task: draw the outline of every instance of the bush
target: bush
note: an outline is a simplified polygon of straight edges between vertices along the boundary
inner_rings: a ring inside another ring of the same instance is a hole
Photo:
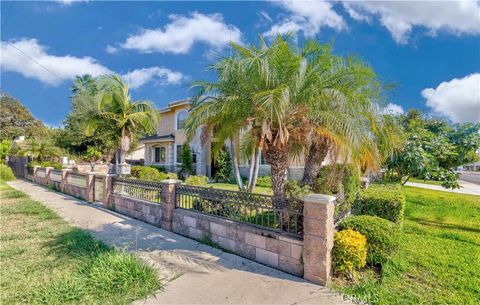
[[[28,163],[27,167],[29,168],[33,168],[34,166],[47,167],[53,167],[53,168],[58,170],[63,168],[62,164],[58,162],[52,161],[41,161],[43,162],[36,161],[32,161]]]
[[[2,164],[0,164],[0,180],[3,181],[8,181],[15,180],[15,177],[12,170],[9,166]]]
[[[231,182],[233,177],[232,162],[231,156],[229,152],[225,150],[221,150],[218,155],[215,159],[215,165],[216,169],[215,174],[215,180],[218,182],[227,183]]]
[[[288,198],[292,198],[296,199],[303,200],[304,197],[312,192],[311,188],[308,185],[302,186],[299,185],[298,181],[294,180],[288,180],[285,184],[285,196]]]
[[[193,175],[186,178],[185,183],[189,185],[200,186],[206,186],[208,183],[208,177],[204,176],[197,176]]]
[[[403,220],[405,205],[405,196],[403,193],[399,184],[373,184],[367,189],[361,191],[354,205],[353,212],[356,215],[371,215],[380,217],[391,221],[401,225]]]
[[[335,195],[337,204],[335,213],[337,218],[342,215],[350,211],[360,187],[360,174],[355,166],[347,164],[330,164],[322,167],[318,175],[313,188],[313,192],[322,194]]]
[[[263,187],[271,188],[272,187],[272,183],[271,176],[261,176],[259,177],[258,177],[256,182],[256,186]]]
[[[131,171],[131,176],[143,180],[156,181],[160,181],[168,179],[178,179],[177,174],[173,173],[165,173],[161,171],[157,168],[148,166],[132,166]]]
[[[341,274],[347,274],[350,278],[354,278],[355,272],[356,270],[365,266],[366,262],[367,252],[366,246],[367,238],[360,233],[350,229],[336,232],[334,237],[333,258],[333,264],[335,272]]]
[[[396,251],[398,244],[398,229],[394,222],[375,216],[361,215],[359,216],[353,216],[346,219],[339,224],[339,229],[342,230],[351,229],[360,233],[366,237],[367,241],[367,263],[375,265],[385,263],[392,254]]]

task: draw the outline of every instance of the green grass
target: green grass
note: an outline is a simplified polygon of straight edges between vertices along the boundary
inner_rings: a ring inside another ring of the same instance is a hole
[[[218,189],[230,190],[234,191],[238,191],[238,188],[236,184],[222,183],[210,183],[206,186],[208,187],[212,187]],[[255,193],[262,194],[272,195],[273,193],[271,188],[265,187],[256,186],[253,192]]]
[[[407,200],[404,226],[398,253],[383,267],[381,279],[371,271],[361,273],[360,278],[355,284],[349,284],[336,279],[334,287],[338,290],[372,304],[480,304],[480,196],[466,195],[408,187],[403,187]]]
[[[426,180],[415,178],[411,178],[407,181],[409,182],[420,183],[433,185],[442,186],[443,181],[430,180]]]
[[[71,227],[53,212],[34,200],[0,182],[0,202],[1,224],[0,247],[0,304],[129,304],[133,301],[148,296],[161,287],[155,270],[132,255],[109,247],[93,238],[89,233]]]

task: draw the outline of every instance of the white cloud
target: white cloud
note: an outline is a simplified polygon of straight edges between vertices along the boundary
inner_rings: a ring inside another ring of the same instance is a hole
[[[369,21],[374,16],[378,17],[381,24],[387,28],[396,42],[402,44],[406,44],[413,28],[417,26],[427,28],[429,35],[435,35],[439,31],[444,30],[457,35],[468,34],[480,34],[480,2],[471,0],[455,1],[365,1],[367,2],[353,1],[345,2],[344,7],[353,19]]]
[[[179,84],[186,78],[182,73],[177,71],[173,71],[167,68],[163,67],[151,67],[147,68],[137,69],[126,74],[122,75],[122,78],[129,83],[130,88],[135,89],[140,87],[149,82],[154,81],[156,85],[171,85]]]
[[[28,78],[33,78],[48,84],[56,86],[66,80],[73,79],[76,75],[83,74],[90,74],[94,76],[112,73],[111,70],[97,62],[94,58],[88,57],[78,57],[67,55],[63,56],[59,56],[47,54],[47,48],[39,43],[36,39],[29,39],[26,38],[15,41],[1,41],[1,69],[5,71],[16,72]]]
[[[321,27],[329,27],[338,30],[342,30],[346,28],[346,25],[342,17],[334,11],[331,2],[320,0],[318,1],[287,1],[275,2],[283,7],[290,15],[277,24],[272,26],[264,35],[271,36],[278,34],[283,34],[289,31],[303,31],[306,36],[313,36],[320,32]]]
[[[70,5],[75,3],[84,2],[88,2],[88,0],[57,0],[54,2],[62,3],[60,4],[66,5]]]
[[[114,53],[118,52],[118,48],[114,47],[110,45],[107,45],[107,47],[105,49],[106,52],[110,54],[114,54]]]
[[[436,113],[447,117],[456,123],[467,122],[480,122],[480,73],[474,73],[460,79],[455,78],[449,81],[443,82],[434,89],[432,88],[423,89],[421,93],[426,100],[426,104]]]
[[[382,110],[382,112],[386,114],[397,115],[403,114],[404,112],[404,111],[403,107],[397,104],[392,103],[388,103]]]
[[[144,29],[141,33],[129,37],[121,46],[126,49],[133,49],[148,53],[154,52],[165,53],[183,54],[187,53],[196,42],[204,43],[214,48],[221,48],[226,45],[229,41],[241,42],[241,31],[236,27],[225,23],[221,14],[214,14],[206,15],[195,12],[188,16],[172,15],[169,16],[170,22],[161,29]]]

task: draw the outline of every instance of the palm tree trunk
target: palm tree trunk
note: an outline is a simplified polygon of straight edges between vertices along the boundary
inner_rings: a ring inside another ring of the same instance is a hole
[[[238,156],[236,148],[236,137],[230,139],[230,151],[232,159],[232,163],[234,174],[235,179],[237,183],[237,185],[240,191],[244,190],[244,188],[239,169]]]
[[[265,152],[265,158],[268,163],[271,167],[272,185],[272,189],[275,196],[282,197],[284,196],[285,188],[285,184],[288,165],[288,148],[286,147],[279,148],[274,146],[275,145],[270,145]],[[276,208],[282,208],[281,206]]]
[[[248,188],[249,192],[253,192],[253,191],[255,187],[258,176],[260,159],[261,152],[260,147],[256,147],[255,150],[254,155],[251,161],[252,163],[253,161],[253,170],[250,175],[249,180],[249,184]]]
[[[330,143],[327,139],[323,138],[318,141],[314,141],[311,143],[305,163],[304,174],[300,184],[304,185],[308,185],[313,188],[316,179],[321,168],[322,163],[325,159],[329,151]]]
[[[130,147],[130,137],[125,130],[126,129],[122,129],[121,135],[122,134],[121,138],[120,149],[119,153],[120,161],[119,159],[120,164],[124,164],[125,162],[125,160],[126,154]]]

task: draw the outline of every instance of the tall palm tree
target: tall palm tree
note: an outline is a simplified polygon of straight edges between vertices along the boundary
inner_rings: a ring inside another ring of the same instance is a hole
[[[126,152],[130,149],[130,145],[133,139],[138,132],[151,133],[156,132],[159,120],[159,115],[154,106],[150,101],[142,100],[132,101],[129,91],[129,86],[117,75],[108,75],[99,78],[98,82],[100,90],[97,96],[98,100],[98,112],[91,118],[87,127],[86,133],[91,134],[100,122],[108,121],[112,123],[112,128],[111,132],[117,135],[119,140],[119,163],[124,165]]]

